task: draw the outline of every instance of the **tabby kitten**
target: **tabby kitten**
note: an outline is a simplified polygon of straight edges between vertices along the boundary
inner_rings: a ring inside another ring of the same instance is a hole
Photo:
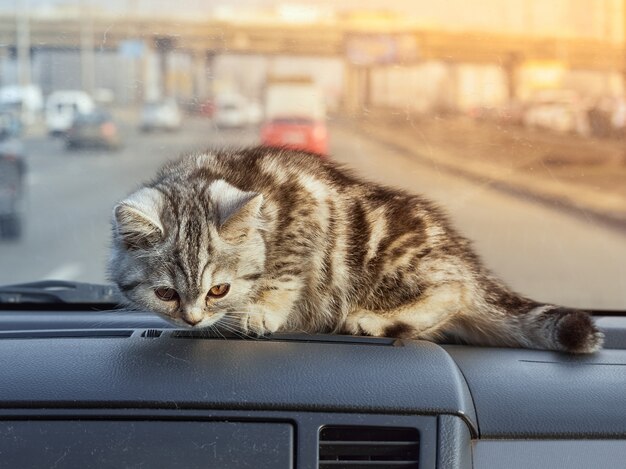
[[[455,231],[439,208],[420,196],[361,180],[336,164],[301,152],[257,148],[247,150],[189,155],[160,169],[156,178],[115,206],[110,274],[132,307],[149,309],[165,315],[181,326],[234,328],[241,333],[263,334],[278,331],[326,332],[434,340],[450,336],[470,344],[521,347],[588,353],[600,349],[603,337],[586,312],[534,302],[511,291],[484,267],[467,240]]]

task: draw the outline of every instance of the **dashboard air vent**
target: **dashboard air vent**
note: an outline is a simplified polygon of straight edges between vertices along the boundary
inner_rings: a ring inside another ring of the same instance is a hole
[[[340,426],[327,426],[322,428],[320,432],[319,459],[319,469],[390,469],[394,468],[403,469],[418,469],[419,451],[419,433],[417,429],[411,428],[382,427]]]
[[[0,339],[68,339],[116,338],[127,338],[132,336],[134,330],[114,329],[91,329],[87,330],[73,329],[63,330],[65,329],[54,329],[50,330],[29,330],[7,331],[0,331]]]

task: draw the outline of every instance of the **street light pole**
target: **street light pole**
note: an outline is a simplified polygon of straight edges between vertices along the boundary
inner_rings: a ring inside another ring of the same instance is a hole
[[[30,85],[31,81],[30,25],[29,21],[27,0],[20,0],[16,14],[17,51],[18,77],[18,81],[21,86],[25,86]]]
[[[622,9],[621,14],[622,22],[621,41],[620,41],[622,49],[621,73],[622,77],[622,94],[626,93],[626,0],[623,0],[622,5]]]
[[[93,14],[90,0],[81,0],[80,7],[80,35],[81,57],[81,79],[83,90],[92,95],[95,87],[95,66],[94,37]]]

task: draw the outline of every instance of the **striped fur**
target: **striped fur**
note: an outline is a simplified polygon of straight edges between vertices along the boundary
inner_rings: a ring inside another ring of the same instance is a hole
[[[201,327],[216,325],[259,334],[278,331],[332,332],[436,340],[448,335],[471,344],[525,347],[587,353],[601,348],[602,336],[585,312],[543,304],[518,296],[488,272],[467,241],[455,231],[441,210],[420,196],[361,180],[340,166],[304,153],[256,148],[247,150],[189,155],[162,168],[155,179],[115,207],[110,269],[111,277],[134,307],[153,309],[182,325],[189,323]],[[161,301],[153,291],[160,286],[176,290],[179,301]],[[220,299],[206,297],[211,286],[224,283],[231,285],[228,294]]]

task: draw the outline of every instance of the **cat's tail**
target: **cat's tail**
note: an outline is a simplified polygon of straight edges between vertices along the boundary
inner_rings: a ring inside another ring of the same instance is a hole
[[[592,353],[600,349],[603,344],[604,335],[595,325],[589,313],[580,310],[552,305],[543,304],[510,295],[518,301],[504,309],[502,304],[491,304],[479,314],[461,318],[452,328],[452,334],[469,343],[487,344],[497,346],[508,346],[550,350],[581,354]]]

